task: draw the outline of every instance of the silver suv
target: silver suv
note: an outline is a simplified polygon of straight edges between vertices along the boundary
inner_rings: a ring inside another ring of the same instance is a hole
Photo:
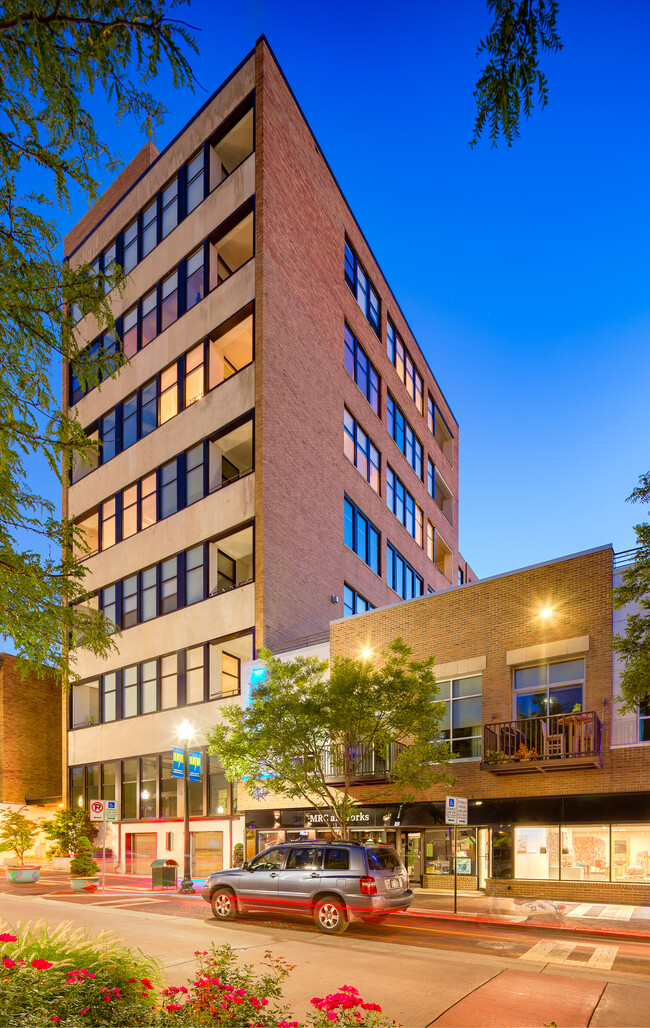
[[[215,918],[223,920],[234,918],[242,911],[263,910],[272,914],[293,913],[312,917],[321,930],[332,933],[344,932],[351,921],[358,919],[367,923],[379,923],[392,913],[404,911],[410,906],[414,895],[409,888],[406,870],[394,848],[379,844],[366,845],[343,840],[332,842],[307,842],[275,846],[260,853],[242,867],[213,873],[202,888],[203,898],[211,904]]]

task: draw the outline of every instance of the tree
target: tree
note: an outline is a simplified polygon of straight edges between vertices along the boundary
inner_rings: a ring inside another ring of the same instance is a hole
[[[64,856],[77,851],[81,837],[86,837],[92,842],[99,833],[96,824],[90,821],[90,817],[87,811],[81,808],[72,809],[58,808],[52,819],[44,821],[41,826],[47,839],[56,843],[60,855]]]
[[[76,460],[90,461],[95,445],[87,439],[77,418],[64,415],[57,398],[62,363],[73,362],[84,384],[96,384],[119,369],[122,359],[116,346],[100,352],[85,351],[75,328],[76,311],[115,339],[110,293],[123,287],[123,272],[115,264],[102,274],[85,265],[74,269],[55,253],[61,237],[51,215],[71,209],[71,192],[80,189],[90,203],[96,198],[98,169],[114,170],[119,161],[100,138],[86,104],[87,94],[102,93],[120,118],[131,114],[148,134],[164,117],[163,105],[144,89],[164,64],[172,69],[174,86],[192,85],[192,74],[182,48],[197,48],[185,27],[171,16],[183,0],[4,0],[0,10],[0,348],[3,358],[0,368],[0,634],[13,639],[18,655],[39,673],[46,664],[68,677],[74,677],[73,659],[63,641],[69,639],[103,657],[113,647],[108,621],[82,602],[89,598],[84,586],[85,568],[78,558],[88,544],[50,500],[32,491],[26,463],[37,454],[43,455],[51,472],[61,478]],[[37,175],[40,192],[25,184],[26,174]]]
[[[478,80],[474,93],[477,109],[474,131],[470,146],[476,145],[485,127],[489,124],[489,136],[494,147],[502,133],[509,147],[520,136],[519,122],[522,111],[527,119],[531,116],[536,88],[539,105],[543,109],[548,103],[548,83],[539,63],[539,50],[556,52],[563,47],[556,29],[557,0],[488,0],[487,7],[494,15],[494,21],[488,35],[479,43],[477,54],[486,51],[490,58]]]
[[[24,865],[24,856],[33,844],[38,834],[39,826],[22,812],[28,809],[24,806],[17,810],[5,809],[0,816],[0,851],[10,851],[14,853],[22,868]]]
[[[268,791],[294,799],[301,798],[311,807],[315,802],[332,813],[335,833],[342,834],[357,801],[355,781],[366,759],[386,761],[392,794],[399,792],[402,800],[411,798],[403,789],[424,789],[436,782],[451,782],[444,770],[450,759],[448,745],[440,740],[440,726],[446,705],[436,701],[437,689],[433,671],[434,657],[421,661],[410,659],[411,651],[401,639],[395,639],[382,655],[382,663],[336,657],[328,680],[329,663],[313,657],[300,657],[286,663],[265,649],[261,653],[267,676],[255,688],[247,708],[231,705],[223,710],[224,721],[214,726],[208,734],[209,751],[218,756],[230,781],[241,782],[254,796]]]
[[[650,524],[643,522],[634,527],[638,548],[633,563],[622,570],[622,584],[614,589],[614,607],[619,610],[630,604],[637,604],[636,611],[628,615],[625,634],[613,638],[613,649],[625,660],[621,678],[622,711],[630,710],[647,701],[650,694]],[[650,504],[650,471],[640,477],[639,484],[627,499],[631,502]]]

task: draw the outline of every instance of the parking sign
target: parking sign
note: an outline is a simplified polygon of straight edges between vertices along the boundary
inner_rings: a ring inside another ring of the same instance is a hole
[[[103,800],[95,800],[90,802],[90,818],[91,822],[100,822],[104,820],[105,805]]]

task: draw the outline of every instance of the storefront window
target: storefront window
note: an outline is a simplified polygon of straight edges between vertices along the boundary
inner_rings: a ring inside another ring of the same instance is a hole
[[[266,831],[258,833],[258,852],[262,851],[272,846],[284,843],[284,837],[285,833],[282,831]]]
[[[452,829],[436,829],[424,831],[424,872],[428,875],[449,875],[453,874],[452,859]]]
[[[156,815],[156,799],[158,768],[158,757],[148,757],[141,760],[141,767],[140,818],[145,819],[154,818]]]
[[[497,879],[508,879],[513,877],[513,834],[511,830],[505,829],[494,829],[492,835],[492,876]]]
[[[563,826],[561,828],[561,879],[569,881],[596,880],[609,880],[609,826]]]
[[[650,827],[641,825],[622,826],[618,825],[612,825],[612,880],[629,882],[636,881],[650,881]]]
[[[559,826],[533,826],[515,829],[515,877],[536,880],[557,880],[559,876]]]
[[[71,803],[72,809],[77,809],[83,806],[83,785],[84,767],[71,768],[70,776],[71,778]]]
[[[171,753],[162,754],[161,763],[161,816],[164,818],[175,818],[177,815],[177,800],[179,779],[172,777],[172,770],[173,762]]]
[[[138,762],[136,758],[122,761],[122,807],[121,818],[126,819],[137,819],[137,766]]]
[[[226,776],[220,766],[217,756],[208,755],[209,769],[209,777],[208,786],[209,790],[208,801],[208,815],[223,815],[228,813],[228,806],[227,797],[228,793]]]

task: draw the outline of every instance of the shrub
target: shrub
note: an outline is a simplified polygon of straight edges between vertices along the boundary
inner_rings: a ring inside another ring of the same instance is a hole
[[[33,845],[39,831],[39,827],[37,823],[26,817],[23,812],[28,808],[24,806],[15,811],[6,808],[0,815],[0,851],[12,851],[20,862],[20,867],[24,866],[24,855]]]
[[[76,853],[70,864],[70,872],[72,876],[86,877],[95,876],[99,874],[100,869],[93,856],[93,847],[87,838],[81,837],[78,844],[78,848]]]
[[[84,809],[67,809],[59,808],[55,813],[53,818],[42,823],[42,828],[47,838],[56,844],[56,855],[66,856],[77,851],[80,839],[84,837],[93,842],[98,834],[98,830],[95,823],[91,822],[88,812]]]

